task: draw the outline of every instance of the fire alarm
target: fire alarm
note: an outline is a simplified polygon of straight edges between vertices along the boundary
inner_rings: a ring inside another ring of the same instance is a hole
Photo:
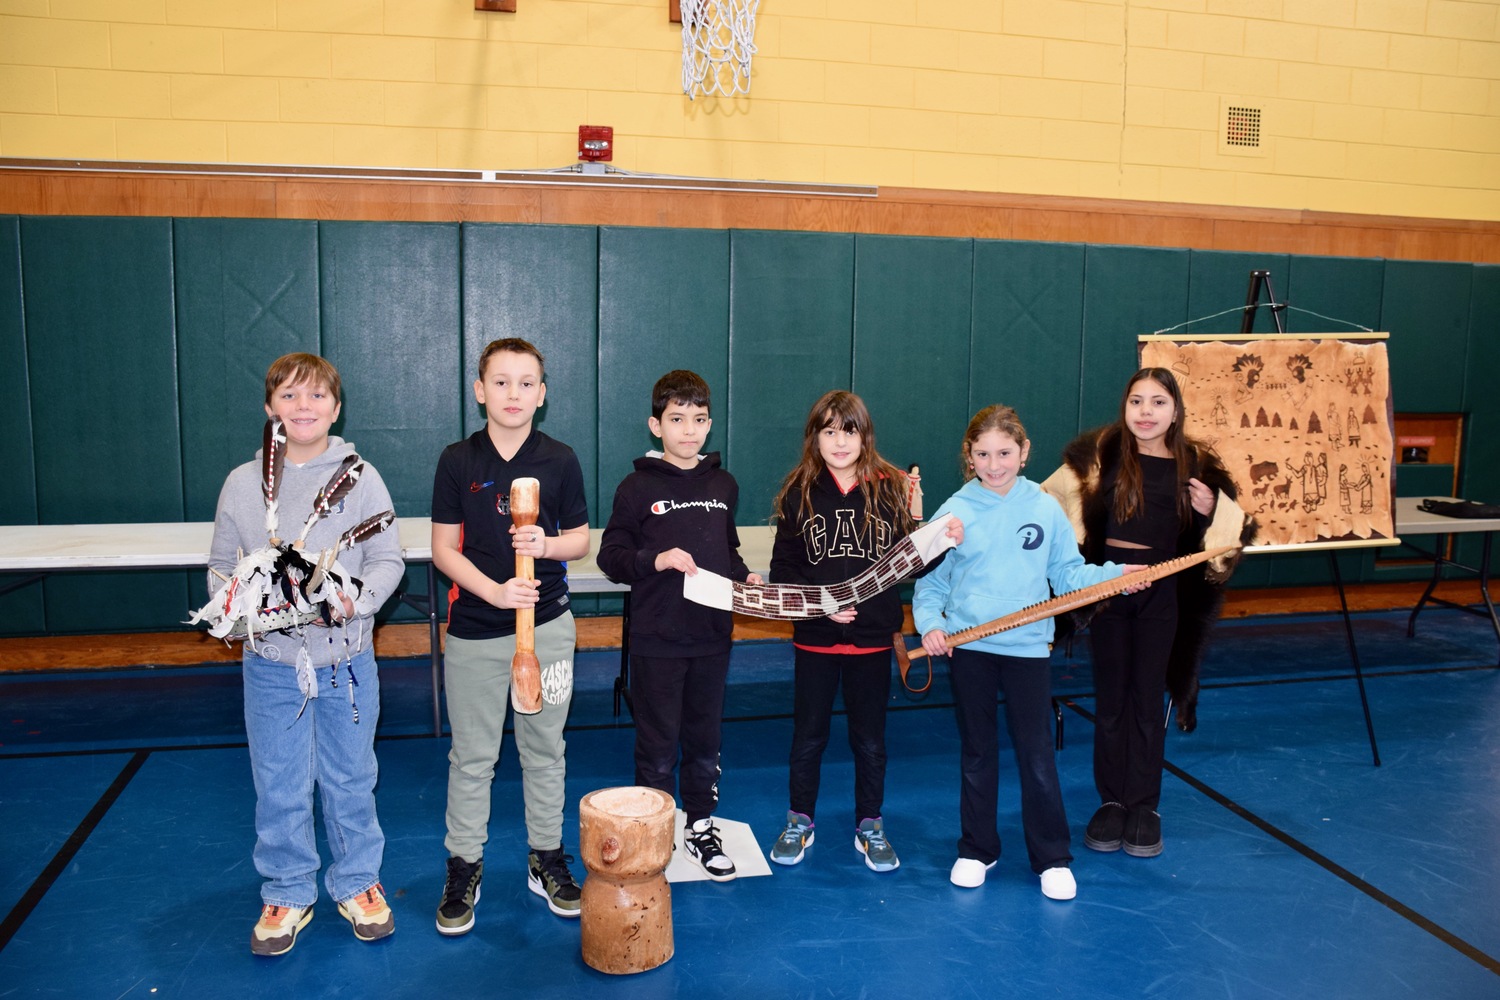
[[[609,126],[580,125],[578,131],[578,158],[583,161],[612,161],[613,145],[613,129]]]

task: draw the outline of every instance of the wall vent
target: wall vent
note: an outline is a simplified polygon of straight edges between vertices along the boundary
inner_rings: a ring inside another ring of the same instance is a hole
[[[1266,118],[1264,109],[1255,102],[1237,98],[1222,98],[1218,141],[1219,153],[1243,156],[1265,156]]]

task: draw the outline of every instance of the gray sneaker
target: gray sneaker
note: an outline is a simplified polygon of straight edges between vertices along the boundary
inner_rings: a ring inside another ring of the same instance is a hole
[[[483,866],[482,858],[472,863],[451,855],[447,860],[447,872],[442,900],[437,912],[436,929],[445,936],[456,936],[464,934],[471,930],[475,921],[475,906],[479,900]]]
[[[811,846],[814,839],[813,821],[808,816],[790,810],[787,815],[786,826],[770,852],[770,857],[773,862],[784,865],[795,865],[803,859],[806,847]]]
[[[858,827],[855,839],[855,847],[864,856],[865,864],[872,870],[878,872],[891,871],[899,867],[900,862],[893,848],[885,836],[881,817],[862,820]]]

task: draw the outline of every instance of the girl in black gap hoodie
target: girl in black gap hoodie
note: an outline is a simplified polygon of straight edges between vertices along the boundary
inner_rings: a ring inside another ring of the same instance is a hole
[[[857,605],[824,617],[794,623],[794,731],[789,764],[790,805],[784,830],[770,851],[772,862],[796,865],[812,843],[822,755],[828,743],[834,697],[841,686],[855,765],[854,844],[869,868],[880,873],[898,868],[900,862],[883,829],[882,811],[886,765],[885,716],[891,689],[892,635],[902,629],[903,611],[899,590],[893,588]],[[904,472],[878,456],[871,416],[860,397],[847,391],[831,391],[814,403],[807,420],[800,463],[786,476],[773,506],[777,529],[770,569],[773,583],[835,584],[860,574],[915,528],[908,506],[908,480]]]

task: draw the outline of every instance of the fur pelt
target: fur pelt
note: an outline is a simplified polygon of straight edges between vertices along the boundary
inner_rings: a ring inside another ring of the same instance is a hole
[[[1177,576],[1178,624],[1165,680],[1175,708],[1178,728],[1186,733],[1195,730],[1201,660],[1210,630],[1222,610],[1226,584],[1238,559],[1238,553],[1221,561],[1189,567]],[[1077,493],[1062,503],[1074,518],[1084,556],[1091,562],[1102,562],[1111,484],[1118,466],[1121,437],[1107,428],[1086,433],[1069,444],[1064,452],[1064,468],[1048,481],[1050,493],[1056,491],[1055,481],[1066,481]],[[1211,449],[1195,445],[1192,475],[1221,494],[1210,532],[1221,535],[1214,544],[1233,544],[1235,533],[1240,544],[1247,544],[1255,537],[1256,523],[1237,506],[1234,480]],[[1190,523],[1180,534],[1175,555],[1189,554],[1204,547],[1205,531],[1198,523]],[[1081,630],[1096,606],[1072,624]]]

